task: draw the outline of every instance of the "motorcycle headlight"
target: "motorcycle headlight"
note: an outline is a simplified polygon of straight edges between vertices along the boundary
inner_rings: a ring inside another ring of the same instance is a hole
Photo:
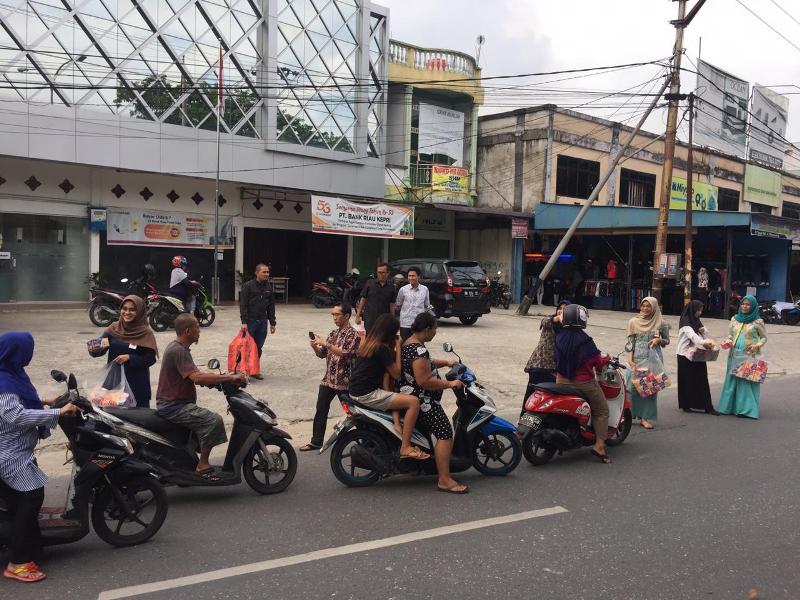
[[[258,411],[254,411],[256,415],[257,415],[266,423],[271,426],[273,426],[277,424],[276,420],[269,416],[266,412]]]

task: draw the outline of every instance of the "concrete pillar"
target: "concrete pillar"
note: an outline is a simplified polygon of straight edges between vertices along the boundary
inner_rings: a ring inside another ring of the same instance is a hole
[[[512,271],[513,277],[511,282],[513,299],[515,303],[520,303],[524,292],[523,286],[524,274],[524,244],[525,240],[521,238],[515,238],[512,242]]]

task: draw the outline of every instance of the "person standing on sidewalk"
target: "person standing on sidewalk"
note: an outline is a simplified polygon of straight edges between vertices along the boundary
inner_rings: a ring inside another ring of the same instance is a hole
[[[319,387],[311,441],[300,448],[300,451],[316,450],[322,447],[330,405],[334,397],[348,390],[352,367],[361,339],[350,323],[352,311],[350,306],[343,304],[335,304],[332,309],[331,315],[337,328],[330,332],[325,340],[318,336],[309,342],[317,357],[326,359],[326,372]]]
[[[361,295],[356,312],[355,323],[360,325],[363,319],[365,330],[367,334],[379,316],[386,314],[394,315],[397,292],[395,287],[389,280],[389,263],[381,263],[377,269],[377,278],[367,281]]]
[[[704,305],[701,300],[693,300],[685,306],[680,318],[677,347],[677,372],[678,402],[679,408],[686,412],[701,410],[712,415],[720,414],[713,408],[708,378],[707,362],[693,360],[699,351],[714,349],[715,341],[706,337],[706,331],[700,319]]]
[[[407,272],[407,276],[409,283],[401,287],[397,294],[395,306],[399,312],[400,326],[400,335],[403,341],[407,340],[411,336],[412,332],[411,327],[417,315],[425,311],[430,304],[430,297],[428,287],[420,283],[420,268],[413,266],[408,268]]]
[[[258,349],[259,360],[267,335],[267,325],[269,321],[269,333],[275,334],[276,328],[276,320],[274,296],[274,290],[269,282],[270,270],[266,264],[261,263],[256,266],[255,273],[255,278],[245,283],[242,287],[240,294],[240,303],[241,331],[247,330],[253,338]],[[253,378],[262,380],[264,375],[256,374]]]

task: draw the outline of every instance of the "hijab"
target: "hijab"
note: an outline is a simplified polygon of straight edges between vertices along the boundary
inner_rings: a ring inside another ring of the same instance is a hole
[[[122,304],[128,301],[133,302],[136,311],[134,319],[128,323],[124,322],[122,316],[115,322],[110,325],[106,330],[107,334],[127,343],[152,349],[158,354],[158,349],[155,336],[147,321],[145,300],[138,296],[134,295],[130,295],[125,297]]]
[[[662,324],[662,316],[658,301],[653,297],[649,296],[642,299],[642,303],[648,302],[652,309],[649,317],[645,317],[639,314],[630,319],[627,326],[627,336],[649,333],[652,332],[658,332]]]
[[[703,325],[699,318],[694,314],[704,307],[704,304],[698,300],[694,300],[685,306],[681,314],[679,324],[679,329],[688,326],[692,328],[698,335]]]
[[[556,369],[557,373],[569,379],[573,378],[576,372],[585,361],[600,353],[592,338],[582,329],[562,328],[557,333],[555,343]]]
[[[739,323],[750,323],[760,318],[760,310],[757,299],[752,295],[747,294],[740,301],[738,312],[734,317]],[[750,311],[747,313],[742,313],[742,303],[744,300],[748,300],[751,307]]]
[[[42,410],[44,406],[37,392],[24,368],[32,361],[34,346],[34,338],[29,332],[8,332],[0,335],[0,393],[10,393],[18,396],[25,409]],[[39,427],[39,437],[43,438],[50,434],[46,427]]]

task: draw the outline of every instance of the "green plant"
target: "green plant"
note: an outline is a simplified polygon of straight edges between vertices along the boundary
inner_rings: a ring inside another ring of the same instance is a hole
[[[239,285],[243,285],[248,281],[250,277],[242,271],[237,271],[236,273]]]

